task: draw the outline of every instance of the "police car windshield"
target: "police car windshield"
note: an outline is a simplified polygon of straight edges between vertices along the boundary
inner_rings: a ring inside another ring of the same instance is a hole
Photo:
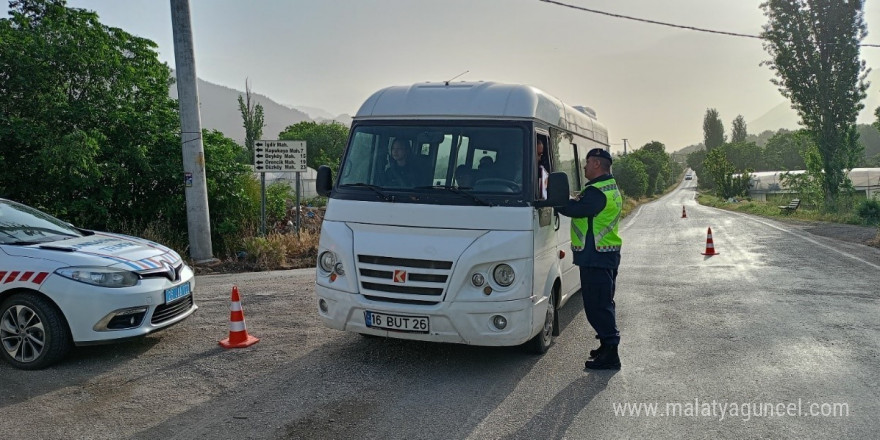
[[[386,123],[373,125],[365,123],[356,124],[345,158],[340,168],[339,188],[351,185],[368,185],[381,190],[399,192],[429,192],[436,188],[454,188],[482,194],[508,196],[522,193],[523,188],[525,129],[518,126],[491,125],[484,123],[465,122],[459,123],[452,122],[440,125],[414,124],[390,125]],[[480,204],[478,200],[470,198],[472,202]],[[469,198],[456,197],[461,201]]]
[[[6,200],[0,199],[0,244],[7,244],[24,245],[50,242],[73,237],[79,237],[83,235],[80,231],[61,221],[37,210],[24,205]]]

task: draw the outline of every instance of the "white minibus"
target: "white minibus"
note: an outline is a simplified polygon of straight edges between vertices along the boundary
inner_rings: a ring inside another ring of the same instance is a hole
[[[388,87],[370,96],[353,119],[349,141],[335,177],[327,166],[318,168],[317,193],[328,197],[318,250],[316,293],[319,317],[327,327],[364,334],[415,340],[494,346],[524,345],[538,353],[546,352],[559,330],[557,310],[580,289],[578,270],[571,260],[569,219],[554,213],[553,207],[565,204],[585,184],[582,169],[587,151],[593,148],[609,148],[607,131],[590,108],[573,107],[532,86],[486,82],[438,83]],[[538,141],[544,146],[542,156],[536,153]]]

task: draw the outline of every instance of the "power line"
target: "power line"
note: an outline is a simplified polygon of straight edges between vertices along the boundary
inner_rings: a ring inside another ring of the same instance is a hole
[[[552,0],[540,0],[540,1],[570,8],[583,11],[612,17],[653,24],[688,30],[746,38],[763,39],[761,36],[723,31],[688,26],[629,16],[591,9],[564,3]],[[866,47],[880,47],[880,44],[859,44],[859,46]]]

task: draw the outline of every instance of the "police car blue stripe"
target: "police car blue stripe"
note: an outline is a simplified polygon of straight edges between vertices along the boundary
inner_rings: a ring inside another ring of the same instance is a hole
[[[101,256],[104,258],[109,259],[116,262],[125,264],[137,270],[139,270],[143,269],[143,268],[139,266],[134,262],[110,256]]]

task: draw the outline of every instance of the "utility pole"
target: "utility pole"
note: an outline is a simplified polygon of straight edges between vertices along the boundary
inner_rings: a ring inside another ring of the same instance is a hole
[[[623,138],[622,140],[623,140],[624,151],[623,153],[624,157],[627,153],[627,138]]]
[[[190,14],[189,0],[170,0],[181,125],[181,134],[188,233],[191,258],[197,263],[209,262],[213,260],[205,170],[205,158],[202,140],[195,67],[192,30]]]

